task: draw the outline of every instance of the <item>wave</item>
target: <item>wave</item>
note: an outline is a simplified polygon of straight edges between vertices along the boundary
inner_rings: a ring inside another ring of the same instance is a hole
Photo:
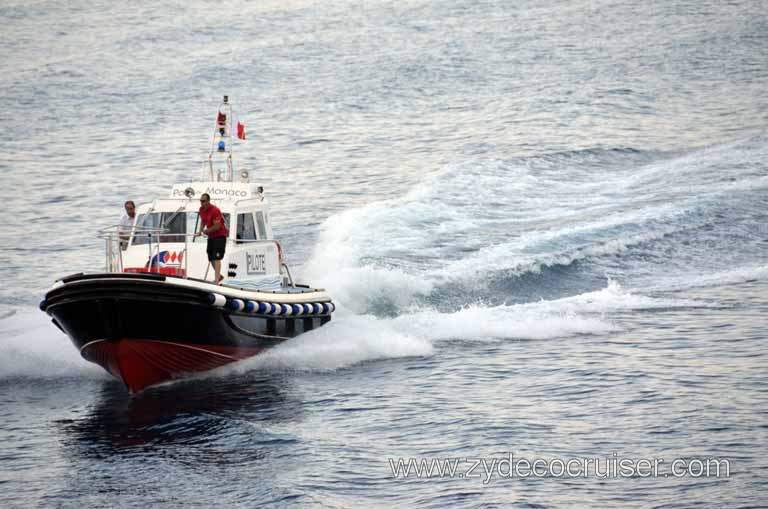
[[[673,157],[632,151],[588,151],[505,161],[476,161],[450,167],[400,196],[337,213],[324,221],[310,259],[295,272],[313,284],[327,288],[340,309],[331,323],[244,364],[243,369],[333,369],[375,359],[433,355],[441,340],[558,339],[583,334],[609,334],[619,328],[609,315],[618,311],[644,311],[718,305],[699,301],[650,297],[646,293],[768,279],[768,266],[753,257],[737,269],[726,270],[714,260],[700,260],[709,253],[706,245],[719,242],[734,220],[727,215],[748,216],[755,205],[742,197],[768,186],[768,177],[757,159],[767,151],[765,143],[744,142]],[[0,320],[0,376],[60,376],[73,373],[84,376],[101,376],[101,370],[82,360],[66,338],[39,313],[24,311]],[[563,267],[580,270],[553,271],[550,278],[533,277],[532,286],[548,284],[547,300],[521,303],[517,291],[525,300],[541,294],[498,282]],[[628,282],[636,275],[647,282],[640,291],[627,291],[615,282],[591,292],[605,273]],[[712,225],[715,215],[718,228],[697,239],[686,234]],[[590,273],[582,270],[582,261],[607,260]],[[679,269],[686,266],[708,267],[709,274],[689,274]],[[491,290],[472,293],[473,285]]]
[[[606,287],[600,290],[557,299],[520,304],[490,306],[481,304],[468,305],[454,312],[440,312],[432,308],[413,308],[393,317],[382,318],[355,314],[341,306],[335,315],[333,321],[323,327],[289,340],[261,355],[222,369],[204,376],[226,376],[232,372],[242,373],[257,370],[334,370],[376,360],[432,356],[444,341],[459,340],[465,343],[512,340],[561,340],[581,335],[606,335],[623,329],[609,317],[612,312],[632,310],[639,311],[715,307],[720,304],[705,301],[648,297],[627,291],[617,281],[609,281]],[[69,341],[38,312],[26,310],[0,321],[0,334],[4,338],[0,350],[0,378],[19,376],[38,378],[52,378],[70,376],[94,378],[109,378],[100,368],[83,360]]]
[[[662,239],[701,225],[689,224],[646,233],[625,236],[601,242],[554,252],[526,255],[514,254],[516,249],[507,245],[492,246],[438,268],[415,270],[409,273],[400,268],[370,265],[354,266],[354,258],[346,260],[351,266],[345,266],[336,259],[336,268],[313,274],[311,280],[328,289],[340,306],[355,314],[374,313],[378,315],[395,316],[409,307],[438,299],[451,298],[455,307],[470,304],[466,299],[478,298],[473,292],[486,288],[500,289],[499,284],[509,279],[542,274],[545,270],[572,266],[578,263],[602,257],[619,255],[635,247]],[[504,295],[498,295],[494,300],[504,299]],[[328,262],[327,267],[333,266],[334,262]],[[559,272],[552,277],[562,277]]]
[[[433,354],[433,345],[428,339],[394,327],[391,320],[378,318],[368,315],[347,315],[342,317],[335,316],[333,321],[319,329],[303,334],[276,347],[263,354],[228,368],[239,372],[262,369],[331,370],[375,360],[414,357],[425,357]]]
[[[293,339],[262,355],[225,369],[223,373],[278,369],[283,370],[335,370],[374,360],[431,356],[444,347],[440,343],[457,340],[465,344],[479,342],[514,340],[562,340],[582,335],[604,335],[621,331],[622,327],[609,318],[611,313],[621,311],[659,311],[689,308],[705,308],[720,307],[719,303],[688,299],[657,298],[636,294],[625,289],[617,281],[609,281],[605,288],[595,291],[553,300],[521,304],[490,306],[479,304],[469,305],[457,311],[444,313],[430,308],[416,308],[391,318],[379,318],[368,315],[354,315],[344,311],[331,322],[323,327]]]
[[[735,241],[726,225],[735,224],[763,210],[756,193],[768,186],[768,178],[760,160],[768,146],[760,140],[747,140],[680,154],[647,153],[630,150],[596,149],[510,160],[475,161],[449,167],[400,196],[336,214],[322,223],[316,247],[301,272],[312,281],[319,281],[353,311],[394,315],[400,310],[451,291],[446,285],[458,285],[468,290],[497,287],[500,279],[516,278],[554,268],[573,267],[584,261],[596,261],[597,272],[631,280],[633,271],[643,275],[653,271],[662,279],[666,268],[708,264],[702,258],[712,253],[700,245]],[[754,225],[745,224],[737,230],[748,236]]]
[[[100,368],[83,360],[68,338],[49,322],[48,317],[37,310],[20,309],[0,322],[0,378],[7,378],[19,376],[33,376],[37,378],[57,378],[71,376],[104,378],[108,377]]]
[[[679,276],[668,276],[668,280],[654,284],[651,284],[646,287],[646,291],[678,291],[698,288],[713,287],[768,280],[768,264],[753,265],[722,271],[705,274],[690,274]]]
[[[560,266],[566,266],[595,257],[620,254],[635,246],[663,238],[687,229],[696,228],[695,224],[683,227],[662,229],[657,231],[621,237],[601,242],[596,242],[591,245],[576,247],[557,252],[539,254],[528,256],[511,256],[509,246],[505,245],[492,246],[482,250],[473,256],[462,259],[432,272],[438,278],[444,280],[464,280],[476,277],[481,274],[486,274],[490,272],[504,272],[517,276],[529,273],[539,273],[545,268]]]
[[[668,310],[698,308],[720,308],[724,306],[717,302],[711,302],[693,299],[667,298],[646,296],[623,288],[621,284],[613,280],[609,280],[607,286],[603,289],[553,301],[530,304],[525,306],[542,306],[547,309],[554,305],[559,310],[568,312],[591,313],[605,313],[619,311],[629,311]]]

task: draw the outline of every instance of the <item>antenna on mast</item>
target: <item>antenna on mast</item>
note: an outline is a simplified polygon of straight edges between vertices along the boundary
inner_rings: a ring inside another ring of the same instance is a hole
[[[231,104],[230,105],[228,95],[224,95],[223,100],[219,107],[208,157],[208,178],[212,181],[221,181],[232,182],[234,175],[234,164],[232,150],[232,142],[233,116]],[[214,154],[226,154],[225,163],[226,169],[215,173],[213,164]]]

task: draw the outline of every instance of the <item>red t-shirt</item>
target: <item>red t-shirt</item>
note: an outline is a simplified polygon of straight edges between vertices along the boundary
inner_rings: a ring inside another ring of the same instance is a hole
[[[218,218],[222,227],[214,232],[208,234],[208,238],[228,237],[229,233],[221,212],[218,207],[211,204],[209,204],[208,210],[204,211],[202,207],[199,210],[199,215],[202,222],[206,228],[212,227],[216,218]]]

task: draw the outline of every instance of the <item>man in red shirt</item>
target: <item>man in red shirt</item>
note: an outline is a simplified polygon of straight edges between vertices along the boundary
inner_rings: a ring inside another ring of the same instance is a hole
[[[226,246],[226,240],[229,234],[227,229],[220,209],[210,203],[210,198],[209,194],[203,193],[200,199],[201,206],[199,210],[200,224],[200,228],[196,235],[206,234],[208,238],[207,245],[208,260],[212,263],[215,273],[215,284],[219,284],[223,278],[221,275],[221,261],[224,255]]]

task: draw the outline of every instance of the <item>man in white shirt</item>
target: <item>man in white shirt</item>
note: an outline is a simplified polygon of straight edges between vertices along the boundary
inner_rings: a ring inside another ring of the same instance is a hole
[[[135,215],[135,203],[131,200],[129,200],[124,203],[125,212],[121,218],[119,224],[119,232],[121,249],[125,250],[127,248],[127,244],[130,237],[130,232],[133,226]]]

